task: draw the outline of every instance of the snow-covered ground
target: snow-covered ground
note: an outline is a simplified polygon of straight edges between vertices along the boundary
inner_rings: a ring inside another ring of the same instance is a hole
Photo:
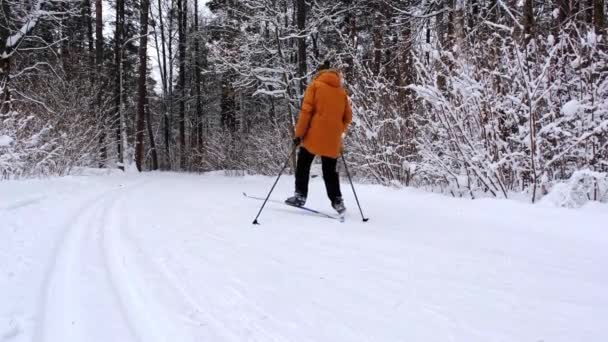
[[[265,177],[230,178],[217,175],[150,174],[72,176],[54,179],[0,182],[0,341],[92,342],[97,341],[440,341],[546,341],[608,341],[608,207],[602,204],[575,210],[559,209],[503,200],[460,200],[410,189],[400,190],[358,184],[359,195],[370,222],[362,223],[348,185],[342,185],[349,211],[346,224],[271,203],[260,217],[261,226],[250,225],[261,203],[242,197],[242,191],[263,197],[274,179]],[[309,206],[330,211],[321,178],[312,180]],[[283,177],[273,197],[280,200],[291,193],[293,177]]]

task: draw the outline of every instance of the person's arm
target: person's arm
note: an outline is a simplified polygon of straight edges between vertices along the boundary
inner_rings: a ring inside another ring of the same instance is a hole
[[[344,129],[344,133],[347,131],[348,127],[352,121],[352,109],[350,103],[350,101],[347,94],[346,96],[346,105],[345,112],[343,118]]]
[[[313,82],[306,90],[304,96],[298,120],[295,131],[295,138],[302,138],[305,136],[310,124],[311,119],[314,112],[314,98],[316,89],[315,88],[315,83]]]

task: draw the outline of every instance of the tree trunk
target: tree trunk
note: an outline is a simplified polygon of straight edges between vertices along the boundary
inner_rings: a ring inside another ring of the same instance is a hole
[[[105,80],[103,74],[103,61],[104,57],[103,40],[103,17],[102,0],[96,0],[95,5],[96,14],[95,23],[95,51],[96,79],[98,85],[105,84]],[[104,167],[107,160],[106,137],[105,117],[104,113],[102,91],[98,91],[96,95],[96,108],[100,133],[99,139],[100,151],[100,167]],[[105,90],[105,86],[101,88]]]
[[[448,7],[449,11],[438,16],[437,19],[439,21],[438,30],[439,39],[441,44],[441,50],[448,52],[451,52],[455,41],[455,26],[454,24],[455,0],[446,0],[446,6]],[[440,90],[444,92],[447,90],[447,80],[452,68],[451,62],[446,54],[442,55],[441,60],[442,65],[445,65],[445,69],[443,66],[438,70],[444,71],[438,74],[437,79],[437,83]]]
[[[558,24],[560,25],[564,24],[570,15],[570,0],[559,0],[557,1],[558,11],[559,9],[558,18]]]
[[[173,63],[169,63],[167,85],[169,107],[164,118],[165,122],[164,127],[165,144],[166,156],[169,169],[173,169],[171,155],[170,145],[172,137],[171,133],[173,122],[172,118],[173,114],[173,100],[174,102],[173,93]],[[169,12],[168,35],[167,45],[168,51],[168,61],[171,62],[173,54],[173,30],[174,16],[175,0],[171,0],[171,8]]]
[[[457,15],[456,0],[447,0],[447,4],[449,8],[446,25],[447,29],[447,34],[444,46],[450,51],[454,45],[456,41],[456,27],[455,22]]]
[[[524,5],[523,19],[524,33],[524,42],[527,46],[527,44],[534,35],[534,11],[533,0],[525,0]]]
[[[605,18],[604,11],[604,0],[593,0],[594,19],[594,23],[595,29],[596,34],[600,34],[603,33],[604,27],[604,22]]]
[[[479,17],[479,5],[478,0],[471,0],[471,13],[468,18],[467,24],[468,28],[467,33],[472,31],[476,25],[477,25],[480,18]],[[471,39],[475,39],[475,35],[472,35]]]
[[[116,0],[116,18],[115,41],[115,82],[114,99],[115,101],[114,116],[112,124],[115,133],[117,152],[117,160],[119,165],[119,169],[124,170],[124,161],[122,145],[121,118],[122,94],[122,59],[124,19],[124,0]]]
[[[185,77],[186,39],[187,7],[186,0],[178,0],[178,34],[179,38],[178,49],[179,66],[178,87],[180,92],[179,107],[179,136],[180,148],[179,153],[180,167],[181,171],[186,169],[186,153],[185,120],[185,97],[186,93],[185,88]]]
[[[158,170],[159,167],[158,162],[158,155],[155,141],[150,112],[148,104],[148,99],[146,96],[145,112],[145,116],[150,144],[151,153],[152,159],[152,170]]]
[[[11,65],[10,57],[0,57],[0,110],[0,114],[4,114],[8,113],[11,109],[10,79],[10,63]]]
[[[222,89],[221,96],[220,111],[221,109],[221,123],[223,128],[226,129],[231,133],[235,133],[236,129],[236,106],[235,91],[232,84],[234,76],[232,72],[229,71],[224,73],[222,77],[221,84]]]
[[[552,32],[555,37],[559,37],[560,33],[564,28],[570,16],[571,10],[570,4],[570,0],[557,0],[555,4],[555,9],[559,12],[555,19],[554,24],[552,28]]]
[[[91,11],[91,0],[84,0],[82,6],[82,16],[83,16],[87,31],[87,45],[89,61],[90,61],[89,65],[94,67],[95,63],[94,43],[93,34],[93,27]]]
[[[143,168],[144,156],[144,124],[147,90],[147,66],[148,18],[149,0],[141,0],[140,17],[140,32],[139,61],[138,99],[136,116],[135,145],[135,158],[137,169],[141,172]]]
[[[427,20],[427,22],[425,30],[425,41],[428,47],[429,44],[430,46],[431,40],[431,30],[430,25]],[[429,64],[430,64],[430,53],[428,49],[427,50],[425,53],[426,63]]]
[[[198,13],[199,11],[198,0],[195,0],[194,17],[194,31],[196,38],[194,42],[195,56],[195,85],[196,107],[197,124],[197,128],[196,147],[199,154],[202,150],[203,138],[203,112],[201,95],[201,71],[200,58],[201,60],[199,42],[200,38],[199,25],[199,20]]]
[[[10,55],[5,43],[10,34],[8,21],[11,17],[10,4],[6,1],[2,1],[1,9],[2,13],[0,24],[0,114],[5,114],[9,112],[11,108],[10,81]]]
[[[82,4],[81,12],[80,14],[84,23],[86,31],[86,42],[87,56],[89,59],[89,66],[91,66],[91,74],[94,74],[93,70],[95,70],[95,42],[93,39],[93,20],[91,14],[91,0],[83,0],[81,6]]]
[[[536,160],[536,138],[535,140],[536,132],[535,128],[536,124],[535,116],[533,111],[533,107],[532,101],[530,97],[530,93],[528,93],[528,105],[530,109],[529,126],[530,151],[532,180],[533,183],[532,198],[531,200],[534,204],[536,200],[536,194],[538,186],[538,178]]]
[[[11,109],[10,79],[10,57],[0,57],[0,114],[4,114],[8,113]]]
[[[587,18],[586,17],[587,13],[586,8],[588,0],[572,0],[571,5],[571,9],[572,13],[576,15],[576,19],[579,21],[583,22],[587,22]]]
[[[373,32],[373,43],[374,47],[373,62],[373,66],[372,70],[375,75],[379,75],[380,73],[382,61],[382,54],[383,32],[384,28],[383,21],[383,14],[379,9],[375,9],[375,14]]]
[[[306,86],[306,81],[305,77],[307,72],[306,49],[306,37],[304,37],[305,28],[306,24],[306,5],[305,0],[297,0],[297,16],[298,38],[298,74],[300,78],[300,96],[304,93]]]
[[[161,43],[162,57],[160,60],[161,78],[163,92],[163,96],[167,94],[167,59],[166,50],[165,45],[166,47],[165,31],[163,19],[162,4],[161,0],[158,0],[159,18],[161,38]],[[157,49],[158,51],[158,46]]]

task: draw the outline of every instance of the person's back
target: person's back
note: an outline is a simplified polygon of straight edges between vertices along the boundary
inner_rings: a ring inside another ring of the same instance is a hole
[[[326,70],[320,70],[307,89],[305,93],[299,118],[296,126],[294,144],[301,145],[296,168],[296,188],[295,195],[286,200],[287,205],[304,206],[307,197],[310,168],[316,154],[322,156],[323,177],[326,185],[327,194],[334,208],[342,214],[345,210],[340,190],[339,177],[336,171],[337,159],[342,149],[342,135],[352,120],[352,113],[346,91],[342,88],[340,75],[338,71],[329,68],[328,61],[321,67]]]
[[[295,132],[296,137],[303,137],[302,144],[312,154],[333,158],[337,158],[341,151],[341,137],[352,120],[352,115],[346,92],[342,87],[339,73],[334,69],[320,71],[306,91],[303,102],[299,120]]]

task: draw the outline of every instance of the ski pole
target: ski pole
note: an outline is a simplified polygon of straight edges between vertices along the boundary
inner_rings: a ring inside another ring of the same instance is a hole
[[[296,148],[297,150],[297,145],[294,145],[289,156],[288,157],[283,167],[279,173],[275,181],[268,194],[261,207],[252,224],[257,225],[259,225],[258,219],[262,212],[269,198],[280,178],[285,169],[287,168],[289,161],[295,152]]]
[[[347,174],[351,187],[357,203],[358,207],[360,211],[363,222],[366,222],[370,219],[365,217],[362,210],[353,184],[352,179],[349,172],[348,167],[343,154],[341,155],[345,168],[345,170]]]

